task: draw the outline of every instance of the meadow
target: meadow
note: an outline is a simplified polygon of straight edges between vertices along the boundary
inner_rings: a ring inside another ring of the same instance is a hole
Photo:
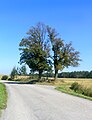
[[[73,82],[77,82],[82,85],[86,87],[92,87],[92,79],[86,79],[82,78],[84,79],[80,78],[58,78],[56,82],[54,84],[58,86],[62,85],[63,84],[70,84],[70,86]]]
[[[68,84],[66,85],[71,85],[72,83],[77,82],[82,85],[88,87],[92,87],[92,79],[86,79],[82,78],[84,79],[80,78],[59,78],[55,81],[53,81],[53,79],[54,78],[50,78],[48,79],[52,81],[53,82],[43,82],[40,84],[44,84],[58,86],[64,85]]]

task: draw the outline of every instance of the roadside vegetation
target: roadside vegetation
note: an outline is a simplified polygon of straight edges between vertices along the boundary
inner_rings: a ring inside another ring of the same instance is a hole
[[[74,78],[76,79],[72,78],[62,78],[64,79],[59,79],[58,82],[55,83],[56,87],[57,85],[56,89],[62,92],[76,96],[91,100],[92,100],[92,79],[80,79]]]
[[[4,84],[0,83],[0,110],[5,109],[7,106],[7,95],[6,86]]]
[[[1,79],[3,75],[0,74],[0,79]]]
[[[8,79],[8,75],[3,75],[1,78],[1,80],[7,80]]]

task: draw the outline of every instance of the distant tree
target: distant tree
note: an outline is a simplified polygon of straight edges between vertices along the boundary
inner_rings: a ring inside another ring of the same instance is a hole
[[[88,72],[90,71],[75,71],[73,72],[65,72],[59,73],[59,77],[62,78],[60,77],[67,78],[92,78],[92,71]]]
[[[89,78],[92,78],[92,71],[90,71],[89,74]]]
[[[17,77],[18,73],[17,69],[15,68],[17,67],[14,67],[11,72],[10,77],[11,75],[11,79],[15,79]]]
[[[3,75],[1,79],[2,80],[7,80],[8,78],[8,76],[7,75]]]
[[[39,75],[39,79],[40,81],[43,71],[44,71],[48,70],[50,67],[49,62],[50,64],[50,60],[48,59],[49,57],[49,52],[50,48],[49,47],[49,43],[47,39],[46,26],[44,24],[40,23],[39,22],[36,26],[32,26],[27,33],[28,37],[22,39],[19,45],[20,46],[20,50],[22,51],[20,55],[21,55],[20,60],[20,64],[25,63],[26,63],[33,72],[38,71]]]
[[[18,68],[17,69],[19,75],[27,75],[27,71],[26,66],[23,65],[22,67]]]
[[[56,30],[48,26],[47,27],[48,35],[51,42],[53,54],[54,54],[52,57],[54,62],[55,76],[54,75],[55,79],[56,80],[58,76],[58,71],[60,70],[62,70],[66,67],[73,66],[78,66],[79,64],[80,59],[79,58],[79,53],[77,50],[76,52],[74,48],[73,48],[71,43],[67,44],[65,44],[63,40],[57,36],[59,35],[56,31]]]

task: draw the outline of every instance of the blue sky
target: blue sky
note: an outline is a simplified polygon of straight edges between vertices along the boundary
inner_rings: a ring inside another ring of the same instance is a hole
[[[92,0],[0,0],[0,74],[10,74],[11,70],[14,66],[18,66],[18,62],[20,57],[19,54],[20,54],[19,49],[19,44],[22,38],[26,36],[26,33],[32,25],[34,25],[38,22],[42,22],[51,26],[55,28],[60,34],[62,38],[63,39],[67,42],[72,41],[73,46],[76,50],[80,51],[80,56],[83,61],[81,62],[79,67],[74,68],[72,67],[68,67],[70,68],[63,70],[66,71],[73,71],[88,70],[88,71],[92,70]]]

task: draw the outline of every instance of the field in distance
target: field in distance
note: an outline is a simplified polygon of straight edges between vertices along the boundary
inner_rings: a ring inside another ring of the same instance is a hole
[[[65,84],[69,84],[70,85],[75,82],[79,82],[77,83],[84,85],[82,86],[92,87],[92,79],[80,78],[59,78],[55,81],[50,83],[44,82],[41,84],[49,84],[57,86],[60,86]],[[49,80],[52,80],[54,78],[49,78]]]
[[[73,82],[77,82],[82,85],[88,87],[92,87],[92,79],[80,78],[58,78],[56,82],[54,83],[57,85],[68,84],[72,84]]]

